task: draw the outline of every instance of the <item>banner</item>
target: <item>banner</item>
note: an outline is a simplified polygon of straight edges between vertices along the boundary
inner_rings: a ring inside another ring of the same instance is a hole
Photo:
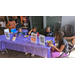
[[[45,45],[45,36],[44,35],[40,35],[39,37],[40,45],[46,46]]]
[[[4,29],[4,33],[6,37],[7,40],[10,40],[9,29]]]
[[[33,33],[31,33],[31,42],[36,44],[37,42],[37,34]]]

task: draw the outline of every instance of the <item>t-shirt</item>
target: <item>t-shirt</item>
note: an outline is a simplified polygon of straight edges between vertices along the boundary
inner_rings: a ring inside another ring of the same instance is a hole
[[[59,41],[59,47],[60,49],[61,45],[65,45],[64,50],[63,48],[63,52],[70,50],[68,49],[69,47],[68,43],[63,37],[62,41]]]
[[[17,35],[25,35],[25,33],[24,32],[20,33],[22,32],[17,32]]]
[[[45,35],[46,36],[53,37],[53,32],[51,30],[50,32],[46,32]]]
[[[31,33],[33,33],[37,34],[38,37],[39,35],[39,33],[37,31],[35,32],[32,31]]]
[[[15,22],[18,23],[16,26],[17,31],[20,27],[21,29],[22,24],[21,26],[21,21],[19,19],[15,19]]]
[[[6,22],[0,22],[1,26],[2,27],[6,27]]]
[[[15,23],[15,21],[8,21],[9,29],[13,29],[16,28]]]

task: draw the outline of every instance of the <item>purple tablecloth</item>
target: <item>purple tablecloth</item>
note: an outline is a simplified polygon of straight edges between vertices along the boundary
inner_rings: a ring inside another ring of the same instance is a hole
[[[5,35],[0,35],[0,51],[4,50],[2,48],[2,40],[5,40],[6,39]],[[10,38],[12,38],[15,33],[19,31],[18,30],[13,34],[10,33]],[[26,35],[28,32],[28,30],[21,30],[25,32]]]
[[[44,57],[51,58],[51,49],[50,51],[51,47],[45,46],[43,46],[39,45],[39,38],[36,40],[38,41],[37,44],[34,44],[29,41],[31,40],[30,37],[32,36],[30,36],[26,38],[23,36],[17,37],[15,41],[11,41],[13,36],[14,35],[10,34],[11,39],[10,40],[2,39],[1,43],[2,42],[1,48],[2,47],[1,49],[3,50],[5,48],[18,51],[31,53],[32,54],[38,55]],[[52,37],[45,37],[45,41],[48,40],[52,40],[53,42],[54,43],[55,43],[55,39]],[[1,37],[5,38],[4,35]]]

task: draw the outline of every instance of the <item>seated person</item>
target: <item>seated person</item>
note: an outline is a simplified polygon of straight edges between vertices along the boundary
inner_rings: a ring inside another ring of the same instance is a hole
[[[37,33],[37,36],[39,36],[39,32],[38,34],[37,29],[36,27],[33,27],[29,32],[28,34],[30,35],[32,33]],[[34,57],[34,54],[30,55],[33,57]],[[29,54],[27,53],[26,51],[25,55]]]
[[[37,33],[37,36],[39,36],[39,33],[37,31],[37,27],[33,27],[29,32],[28,34],[30,35],[32,33]]]
[[[20,35],[25,35],[25,33],[21,30],[23,29],[19,28],[17,33],[14,34],[15,38],[17,35],[22,36]]]
[[[47,26],[45,36],[53,37],[53,32],[49,30],[52,28],[48,27]]]
[[[73,37],[63,37],[67,40],[68,39],[72,39],[72,42],[74,45],[75,48],[75,36],[71,36]]]
[[[49,43],[49,45],[47,45],[52,47],[52,58],[59,57],[61,54],[62,53],[66,51],[68,51],[68,46],[69,48],[68,42],[63,38],[64,34],[62,31],[57,31],[55,35],[55,39],[59,41],[58,46],[57,47],[52,44]],[[67,55],[66,53],[65,56]]]

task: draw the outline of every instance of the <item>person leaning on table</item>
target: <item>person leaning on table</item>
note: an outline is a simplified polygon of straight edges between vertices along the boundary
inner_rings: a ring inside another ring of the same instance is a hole
[[[52,57],[52,58],[59,57],[61,54],[62,53],[66,51],[68,51],[68,46],[69,48],[68,42],[63,38],[64,34],[62,31],[57,31],[55,34],[55,39],[59,41],[59,42],[57,47],[52,44],[47,45],[52,47],[52,55],[51,53]],[[66,53],[65,56],[67,55]]]

